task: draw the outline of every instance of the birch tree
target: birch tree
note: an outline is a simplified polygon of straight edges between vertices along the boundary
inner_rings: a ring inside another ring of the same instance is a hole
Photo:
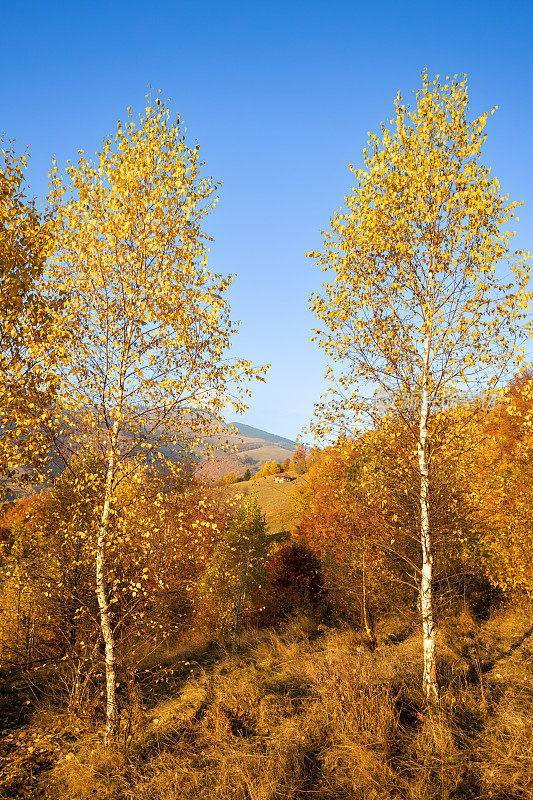
[[[129,108],[126,124],[118,122],[115,135],[106,139],[93,164],[80,150],[77,164],[68,164],[63,178],[54,162],[50,178],[55,240],[44,290],[49,297],[64,296],[62,322],[73,334],[74,342],[57,373],[61,415],[53,433],[58,453],[68,460],[65,445],[73,451],[89,446],[99,454],[106,468],[105,489],[99,515],[95,571],[101,630],[105,646],[107,698],[106,741],[110,745],[116,732],[118,715],[115,686],[115,638],[106,577],[106,555],[113,516],[120,512],[117,489],[122,476],[144,461],[178,465],[204,441],[217,435],[218,415],[227,402],[238,412],[244,410],[247,380],[264,375],[264,368],[254,369],[249,361],[226,358],[231,338],[236,329],[225,294],[232,279],[207,270],[209,236],[202,229],[206,215],[215,206],[216,183],[203,175],[198,146],[188,146],[179,120],[173,121],[159,97],[136,123]]]
[[[356,427],[376,421],[383,412],[400,417],[411,432],[419,483],[419,528],[421,551],[419,585],[424,654],[423,689],[428,700],[437,700],[435,622],[432,598],[434,559],[431,515],[432,475],[437,459],[445,459],[448,444],[462,434],[459,426],[451,424],[445,410],[466,392],[477,396],[482,387],[491,390],[519,358],[524,314],[527,307],[528,254],[510,247],[513,233],[506,228],[519,205],[501,194],[499,184],[480,160],[488,113],[468,121],[467,79],[447,78],[443,86],[425,73],[412,110],[398,95],[390,125],[382,125],[381,136],[371,135],[363,155],[364,169],[351,168],[356,181],[343,209],[334,215],[322,251],[309,254],[334,277],[311,301],[312,308],[323,325],[315,335],[331,362],[326,375],[332,382],[331,391],[318,403],[315,433],[323,436],[337,427]],[[376,395],[384,402],[376,406]]]

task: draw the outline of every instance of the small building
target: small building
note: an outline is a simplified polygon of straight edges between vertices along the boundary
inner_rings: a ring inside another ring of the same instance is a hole
[[[276,474],[274,477],[274,481],[277,482],[282,483],[291,482],[292,478],[287,474],[286,473],[282,473],[280,474]]]

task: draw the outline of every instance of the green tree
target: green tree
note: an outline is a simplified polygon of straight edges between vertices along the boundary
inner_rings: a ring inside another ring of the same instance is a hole
[[[455,426],[444,411],[465,391],[477,393],[483,382],[490,390],[519,357],[516,345],[523,335],[523,319],[529,295],[525,292],[529,274],[527,253],[510,251],[510,234],[504,227],[513,218],[516,205],[500,194],[499,183],[480,162],[487,113],[469,122],[466,80],[430,81],[425,72],[414,110],[409,110],[398,96],[391,129],[382,125],[382,136],[372,135],[364,157],[364,169],[352,169],[357,183],[346,201],[347,209],[334,215],[322,252],[312,253],[324,270],[332,269],[335,281],[324,284],[325,292],[312,298],[312,308],[324,325],[316,336],[332,363],[326,375],[336,382],[331,394],[318,404],[315,432],[322,436],[337,426],[345,429],[366,419],[375,422],[385,414],[399,416],[411,433],[419,484],[419,532],[422,555],[420,572],[420,604],[424,649],[424,690],[428,699],[437,699],[435,633],[432,594],[434,559],[431,516],[432,478],[437,463],[447,457],[448,449],[464,432],[465,415],[458,415]],[[502,278],[501,261],[508,261],[511,277]]]
[[[226,535],[221,538],[214,551],[205,573],[199,585],[197,607],[200,621],[209,626],[213,632],[226,634],[232,631],[236,635],[240,621],[253,611],[260,610],[266,587],[265,563],[270,544],[266,531],[265,518],[254,495],[248,495],[236,512],[233,522]]]

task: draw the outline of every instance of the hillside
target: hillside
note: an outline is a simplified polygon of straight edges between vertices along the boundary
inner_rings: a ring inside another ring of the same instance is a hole
[[[239,422],[232,422],[231,424],[236,428],[241,436],[247,439],[254,439],[277,444],[286,449],[294,450],[296,446],[296,442],[281,436],[267,432]]]
[[[196,470],[196,475],[200,480],[215,481],[221,480],[231,473],[241,477],[248,467],[253,475],[268,461],[275,461],[281,463],[292,456],[297,443],[277,435],[239,423],[232,423],[237,429],[240,435],[230,433],[227,438],[227,444],[233,449],[229,452],[222,452],[209,459],[200,460]]]
[[[199,453],[194,456],[198,461],[196,475],[200,480],[217,481],[222,479],[232,472],[238,476],[243,474],[248,467],[253,475],[268,461],[282,462],[292,457],[296,443],[283,437],[240,423],[231,423],[238,431],[238,435],[229,431],[224,443],[231,449],[227,452],[221,452],[210,460],[202,459]],[[55,458],[49,457],[47,465],[41,465],[43,469],[49,473],[50,480],[43,484],[33,484],[25,487],[9,483],[10,491],[9,499],[34,493],[48,487],[65,466]],[[162,456],[176,462],[180,457],[179,451],[172,451],[166,445],[160,448]],[[66,440],[62,443],[66,451],[70,449],[79,450],[79,445],[74,441]],[[157,437],[153,437],[148,440],[156,452],[158,450]],[[157,458],[153,456],[147,460],[157,464]],[[123,438],[127,442],[128,437],[126,433]],[[143,450],[140,455],[145,458]],[[22,474],[29,470],[21,470]],[[80,434],[76,433],[76,440]]]
[[[251,493],[255,494],[268,525],[269,533],[278,533],[283,530],[288,531],[293,530],[299,521],[299,516],[292,502],[292,495],[295,490],[306,483],[307,479],[305,475],[298,476],[292,471],[288,473],[292,479],[290,483],[279,483],[274,480],[274,476],[268,476],[253,480],[240,482],[224,488],[229,495],[246,495]]]

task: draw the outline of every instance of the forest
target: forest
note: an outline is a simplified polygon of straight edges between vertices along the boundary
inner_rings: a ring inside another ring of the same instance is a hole
[[[528,252],[511,247],[518,202],[508,200],[482,158],[488,114],[470,118],[466,77],[432,79],[424,72],[412,106],[397,96],[392,118],[370,137],[361,168],[352,167],[354,187],[323,233],[323,249],[307,253],[326,280],[309,301],[318,325],[312,336],[326,356],[329,385],[290,459],[218,481],[198,477],[197,464],[237,449],[228,439],[227,415],[243,413],[270,369],[234,355],[232,343],[237,330],[227,294],[233,279],[210,270],[205,220],[216,206],[219,188],[159,94],[137,120],[131,110],[92,159],[79,150],[77,163],[51,164],[46,209],[38,211],[24,176],[28,157],[4,138],[0,158],[0,589],[0,798],[42,798],[279,800],[476,798],[525,799],[533,793],[533,371],[524,354],[531,336]]]

